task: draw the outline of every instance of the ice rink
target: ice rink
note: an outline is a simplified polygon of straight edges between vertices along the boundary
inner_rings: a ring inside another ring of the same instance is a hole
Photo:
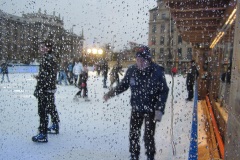
[[[96,76],[95,72],[89,71],[88,87],[90,102],[86,102],[82,99],[78,102],[73,101],[74,96],[79,89],[74,86],[57,85],[58,89],[56,95],[56,104],[60,118],[60,134],[56,135],[48,135],[48,143],[35,143],[31,141],[32,136],[36,135],[39,122],[39,118],[37,112],[37,99],[32,95],[37,81],[33,78],[34,73],[15,73],[9,74],[10,83],[5,82],[0,84],[0,132],[1,136],[0,141],[0,159],[3,160],[93,160],[128,160],[130,155],[128,150],[129,146],[128,133],[129,135],[129,119],[131,108],[129,104],[130,89],[122,94],[111,99],[106,103],[103,102],[103,94],[109,90],[102,87],[102,76]],[[155,160],[187,160],[188,156],[190,141],[193,106],[193,102],[186,102],[187,93],[184,76],[177,75],[174,79],[174,85],[172,90],[173,81],[171,75],[166,75],[168,84],[170,90],[164,116],[161,122],[157,123],[155,136],[156,150]],[[141,136],[141,151],[140,160],[146,160],[143,138]],[[172,141],[175,145],[177,154],[173,155]],[[172,115],[173,117],[173,131],[171,127]],[[172,130],[173,132],[173,138],[171,135]]]

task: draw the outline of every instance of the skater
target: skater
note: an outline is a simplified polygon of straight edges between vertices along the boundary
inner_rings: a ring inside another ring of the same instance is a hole
[[[10,82],[8,74],[8,66],[9,66],[7,61],[5,61],[5,62],[1,64],[2,74],[2,78],[1,83],[3,83],[4,79],[5,74],[9,83]]]
[[[58,84],[61,85],[62,85],[62,80],[63,80],[65,85],[68,85],[68,80],[66,72],[67,74],[67,63],[66,58],[63,58],[61,63],[60,66],[59,75]]]
[[[106,80],[107,82],[108,71],[109,67],[108,66],[108,62],[106,58],[105,58],[103,62],[102,69],[104,79],[103,80],[103,88],[107,88],[106,82],[107,84]]]
[[[122,75],[122,66],[118,63],[114,65],[110,73],[110,88],[112,88],[114,83],[116,82],[118,86],[120,80],[119,79],[119,74]]]
[[[42,60],[40,64],[39,73],[37,77],[36,75],[37,83],[36,88],[34,92],[34,96],[38,99],[38,114],[40,118],[40,123],[38,128],[39,132],[37,135],[32,137],[32,141],[37,142],[48,142],[48,138],[47,133],[53,133],[58,134],[59,132],[59,122],[60,122],[58,113],[56,108],[55,101],[55,97],[54,95],[56,91],[56,87],[57,65],[57,61],[55,56],[52,50],[52,42],[50,41],[45,41],[45,46],[47,51],[43,56]],[[52,126],[48,128],[48,114],[52,115],[51,116]]]
[[[175,76],[177,73],[177,68],[174,66],[171,71],[172,72],[172,76]]]
[[[130,128],[129,139],[130,145],[129,149],[131,156],[131,160],[139,160],[140,148],[140,144],[141,126],[145,123],[144,138],[147,160],[154,160],[154,156],[156,151],[155,146],[154,137],[155,131],[156,121],[161,121],[162,115],[164,114],[165,106],[168,95],[169,89],[167,85],[165,77],[164,68],[163,68],[152,61],[151,57],[150,50],[147,46],[140,46],[136,54],[136,64],[129,67],[124,77],[120,83],[116,87],[112,89],[107,93],[103,97],[105,101],[125,91],[129,88],[131,89],[131,97],[130,101],[132,108],[130,120]]]
[[[97,72],[97,76],[100,76],[101,68],[101,64],[102,63],[98,62],[95,64],[95,68]]]
[[[85,66],[83,71],[80,75],[79,82],[78,81],[78,86],[79,90],[74,97],[74,100],[77,101],[79,100],[77,99],[83,97],[85,100],[85,101],[89,101],[88,96],[87,82],[88,78],[88,70],[86,66]],[[82,91],[83,91],[83,95],[81,96]]]
[[[222,82],[226,82],[228,84],[232,83],[231,82],[231,66],[230,64],[227,68],[227,71],[222,74],[221,76],[221,80]]]
[[[71,60],[68,65],[67,72],[67,76],[68,78],[69,84],[73,84],[73,64],[72,60]]]
[[[82,61],[80,57],[76,63],[75,61],[75,64],[73,68],[74,79],[74,83],[76,87],[78,83],[80,77],[79,77],[82,72],[83,68]]]
[[[187,96],[186,101],[192,101],[193,97],[193,89],[194,83],[199,74],[199,73],[197,69],[196,64],[194,60],[192,60],[191,63],[191,65],[187,73],[186,83],[188,94],[188,98]]]

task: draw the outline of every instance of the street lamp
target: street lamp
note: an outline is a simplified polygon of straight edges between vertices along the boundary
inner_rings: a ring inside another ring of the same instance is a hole
[[[101,55],[102,55],[103,51],[102,49],[98,49],[98,54]]]
[[[102,55],[103,54],[103,50],[101,49],[91,48],[93,49],[88,48],[90,49],[87,49],[87,53],[90,54],[92,54],[97,55],[95,54]]]
[[[89,54],[93,51],[91,49],[87,49],[87,53]]]
[[[93,48],[92,51],[93,54],[97,54],[98,52],[99,51],[95,48]]]
[[[88,51],[87,52],[90,57],[94,60],[97,60],[99,58],[97,57],[103,54],[103,50],[102,49],[92,48],[93,49],[90,48],[86,50]],[[92,57],[91,55],[92,53]]]

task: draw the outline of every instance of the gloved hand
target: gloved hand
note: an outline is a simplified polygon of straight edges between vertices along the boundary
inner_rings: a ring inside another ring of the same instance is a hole
[[[38,79],[39,76],[38,75],[34,75],[32,76],[36,79]]]
[[[107,99],[111,99],[110,98],[106,93],[103,97],[103,98],[105,102],[109,100]]]
[[[155,113],[155,115],[154,120],[158,122],[160,122],[162,118],[163,114],[160,110],[156,110]]]
[[[108,94],[107,92],[103,97],[103,98],[105,102],[109,99],[115,96],[115,92],[112,88],[109,92],[108,90]]]
[[[39,96],[39,91],[36,89],[35,89],[33,94],[37,99]]]
[[[35,89],[34,93],[32,94],[37,98],[39,98],[39,95],[43,93],[41,89]]]

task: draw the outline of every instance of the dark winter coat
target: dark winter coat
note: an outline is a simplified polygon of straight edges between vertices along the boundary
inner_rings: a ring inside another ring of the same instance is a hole
[[[108,62],[106,61],[104,61],[102,65],[102,69],[104,77],[105,76],[107,76],[109,67],[108,66]]]
[[[191,66],[191,67],[188,72],[187,74],[186,83],[187,86],[192,85],[194,85],[195,80],[199,75],[199,73],[196,67],[197,66]]]
[[[81,88],[82,87],[82,83],[86,84],[84,85],[86,86],[88,78],[88,72],[86,71],[82,71],[82,73],[81,73],[79,78],[78,87]]]
[[[130,101],[132,108],[133,111],[143,112],[147,113],[148,112],[154,112],[154,110],[159,110],[163,113],[164,113],[166,101],[168,96],[169,89],[167,85],[165,77],[164,68],[154,63],[151,63],[151,65],[143,71],[139,70],[136,65],[133,65],[129,67],[126,73],[126,74],[120,84],[114,89],[116,94],[117,95],[125,91],[130,87],[131,91],[131,97]]]
[[[43,55],[42,62],[40,64],[38,77],[37,80],[37,84],[36,88],[37,90],[41,90],[45,91],[50,92],[56,89],[56,85],[57,69],[57,60],[53,52],[51,51]]]
[[[8,74],[8,64],[6,63],[2,63],[1,66],[1,70],[3,74]]]
[[[230,72],[226,72],[222,74],[221,77],[221,81],[223,82],[227,82],[229,85],[231,82],[231,73]]]
[[[231,82],[231,66],[228,66],[227,71],[228,72],[223,73],[221,76],[222,83],[223,82],[227,82],[229,85]]]
[[[119,74],[121,74],[122,76],[121,70],[122,72],[122,67],[121,66],[116,64],[117,65],[114,65],[110,73],[110,80],[112,85],[115,81],[119,81]]]

